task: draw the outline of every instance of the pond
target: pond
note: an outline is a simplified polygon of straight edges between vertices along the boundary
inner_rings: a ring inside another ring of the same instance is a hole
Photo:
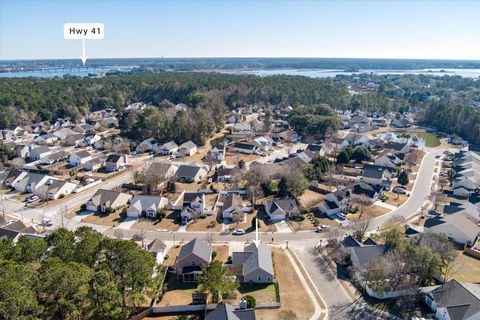
[[[387,140],[398,142],[401,142],[413,144],[415,143],[419,148],[430,147],[436,147],[440,145],[440,141],[436,134],[428,132],[410,132],[388,132],[382,133],[377,135],[377,137]]]

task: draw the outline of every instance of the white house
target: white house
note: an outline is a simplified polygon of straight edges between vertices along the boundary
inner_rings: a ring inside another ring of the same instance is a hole
[[[151,151],[155,150],[153,149],[157,146],[157,142],[154,138],[151,138],[147,139],[138,144],[138,145],[136,148],[136,152],[139,153],[143,153]]]
[[[225,219],[231,219],[233,214],[238,211],[242,211],[243,213],[242,201],[241,196],[235,193],[228,193],[225,197],[223,202],[222,211],[222,218]]]
[[[127,216],[132,217],[138,218],[144,216],[151,218],[156,218],[158,215],[158,210],[165,208],[168,203],[168,199],[164,197],[156,196],[137,195],[133,197],[127,210]]]
[[[71,166],[77,166],[82,165],[86,163],[91,160],[92,160],[92,156],[89,152],[85,150],[81,150],[73,153],[69,156],[69,162]]]
[[[79,186],[77,184],[61,180],[51,179],[41,186],[37,187],[36,194],[42,199],[54,200],[71,193]]]
[[[173,154],[178,150],[178,146],[174,141],[170,141],[170,142],[164,144],[160,146],[161,145],[156,145],[158,146],[154,147],[154,150],[156,154],[165,155],[169,155]]]
[[[199,182],[201,181],[207,176],[208,172],[208,167],[204,166],[199,166],[192,164],[193,165],[188,165],[184,164],[186,165],[181,165],[178,169],[176,173],[176,175],[181,181],[190,182]]]
[[[287,218],[292,218],[300,214],[300,212],[297,206],[295,199],[276,199],[278,200],[269,201],[265,202],[264,206],[266,214],[270,217],[272,221],[277,221],[284,220]]]
[[[47,156],[52,153],[52,151],[49,147],[45,146],[39,146],[37,147],[32,147],[30,150],[29,154],[29,158],[34,161],[40,160],[41,159]]]
[[[197,145],[191,141],[187,141],[178,147],[178,149],[175,155],[178,157],[189,156],[190,156],[194,155],[197,151]]]
[[[128,163],[128,159],[126,155],[112,154],[107,157],[107,158],[105,162],[105,167],[106,171],[111,172],[119,171],[120,170],[124,168]]]
[[[334,217],[340,213],[345,214],[351,209],[352,205],[352,193],[350,189],[346,189],[342,190],[338,190],[334,192],[330,193],[325,196],[325,200],[316,207],[320,212],[325,214],[330,217]]]
[[[43,174],[28,172],[22,179],[18,180],[14,186],[15,190],[21,193],[35,193],[38,187],[42,186],[45,183],[53,178],[50,176]]]

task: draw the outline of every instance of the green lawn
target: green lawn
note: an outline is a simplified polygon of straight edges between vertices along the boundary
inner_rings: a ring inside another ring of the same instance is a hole
[[[246,295],[250,295],[256,298],[257,304],[265,304],[272,303],[276,302],[276,293],[274,284],[254,284],[242,283],[238,290],[239,294],[236,298],[240,298]]]

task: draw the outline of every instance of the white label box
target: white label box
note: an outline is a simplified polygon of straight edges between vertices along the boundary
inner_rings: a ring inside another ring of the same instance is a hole
[[[64,38],[72,40],[80,40],[85,39],[89,40],[104,39],[104,23],[64,23]]]

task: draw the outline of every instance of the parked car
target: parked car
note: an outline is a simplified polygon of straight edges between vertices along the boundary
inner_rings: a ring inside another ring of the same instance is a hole
[[[43,218],[42,223],[45,226],[53,226],[53,221],[49,218]]]
[[[326,231],[328,228],[329,227],[325,225],[322,225],[318,226],[315,228],[315,232],[318,233],[320,233]]]
[[[441,171],[439,175],[442,176],[448,176],[448,172],[444,171],[442,171],[442,173]]]
[[[35,194],[27,198],[26,203],[31,203],[35,201],[39,200],[39,197]]]
[[[245,230],[243,229],[236,229],[231,233],[234,235],[243,235],[245,234]]]
[[[392,192],[400,194],[407,194],[407,190],[406,192],[405,188],[398,186],[397,186],[393,188]]]
[[[438,211],[433,209],[431,210],[429,210],[428,213],[429,215],[438,216],[442,214]]]

